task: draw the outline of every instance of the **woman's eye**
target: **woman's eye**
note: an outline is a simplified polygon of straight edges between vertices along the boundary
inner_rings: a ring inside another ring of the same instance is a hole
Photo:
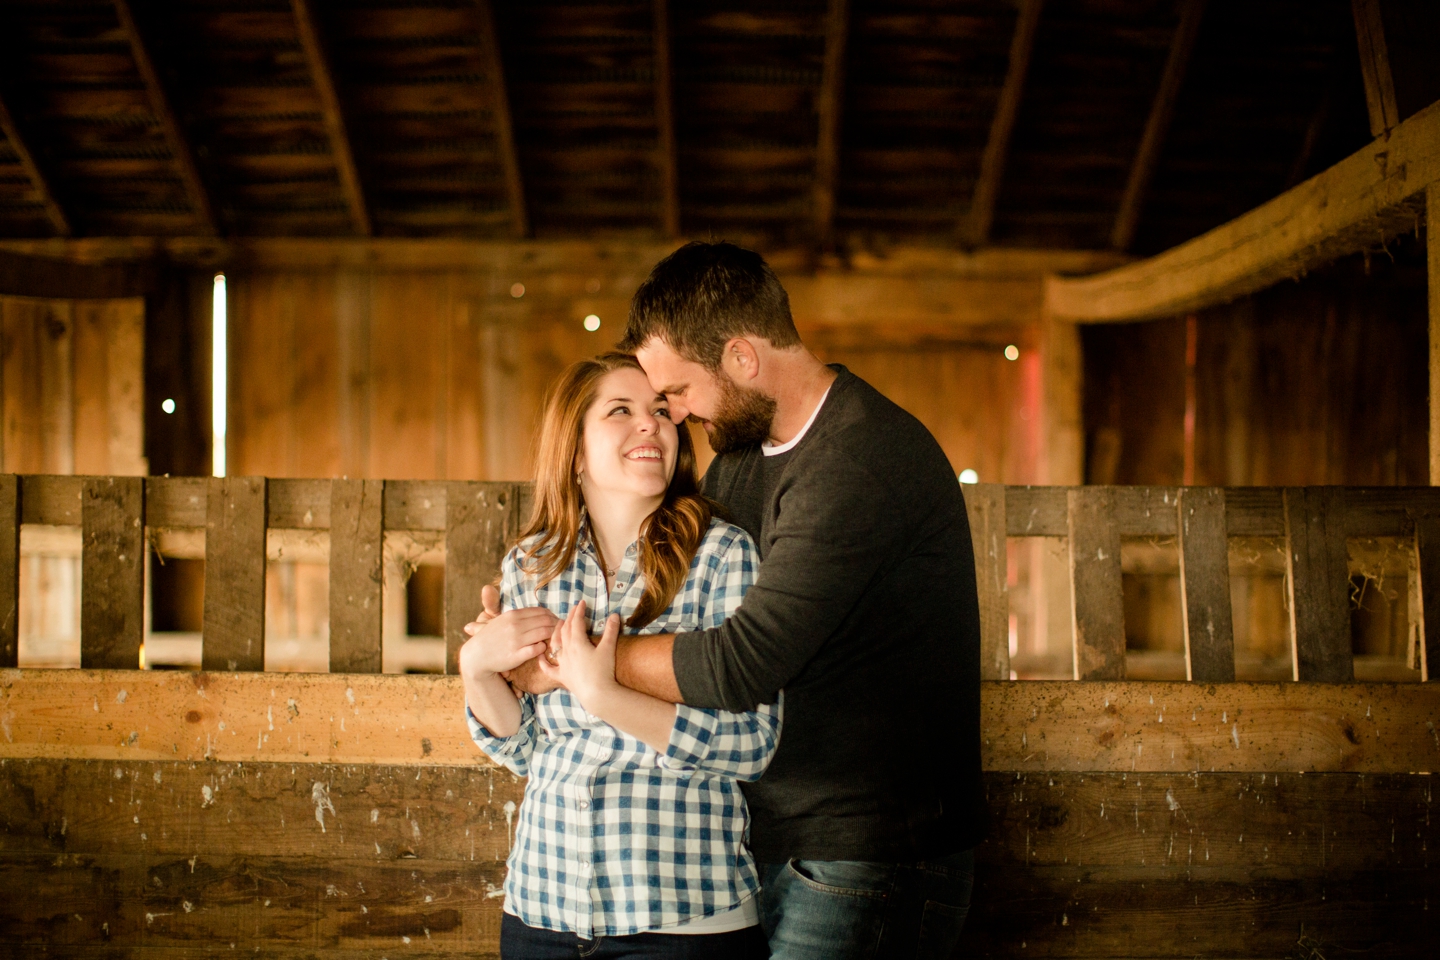
[[[670,413],[668,408],[660,408],[656,410],[654,415],[658,417],[662,417],[666,419],[670,419]]]
[[[626,414],[630,413],[628,407],[624,406],[618,406],[611,410],[609,415],[614,415],[622,413]]]

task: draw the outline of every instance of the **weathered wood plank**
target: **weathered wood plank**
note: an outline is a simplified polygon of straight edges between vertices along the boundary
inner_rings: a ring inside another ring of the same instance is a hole
[[[481,589],[498,578],[516,498],[513,484],[490,484],[455,480],[447,484],[444,625],[447,651],[446,673],[458,671],[458,651],[467,639],[462,627],[481,613]]]
[[[9,732],[0,739],[0,758],[44,757],[119,760],[485,765],[463,724],[463,692],[458,678],[414,675],[361,675],[9,670],[0,672],[0,716],[5,716]],[[1199,772],[1335,771],[1397,773],[1440,770],[1440,736],[1431,725],[1440,713],[1440,684],[1354,684],[1012,681],[982,683],[983,763],[987,770],[1036,771]]]
[[[1047,278],[1044,308],[1052,317],[1080,322],[1112,322],[1174,316],[1222,303],[1315,269],[1339,257],[1370,248],[1392,236],[1413,231],[1420,208],[1418,195],[1440,178],[1440,104],[1433,104],[1393,128],[1387,138],[1373,142],[1325,171],[1239,217],[1156,256],[1107,272],[1083,278]]]
[[[666,236],[673,239],[681,235],[681,215],[678,182],[678,157],[675,132],[673,86],[672,45],[669,10],[669,0],[652,0],[655,101],[655,119],[657,130],[656,164],[660,179],[662,227]]]
[[[14,668],[18,663],[19,553],[21,510],[21,495],[20,478],[13,474],[0,474],[0,668]]]
[[[250,477],[212,478],[209,485],[206,534],[206,562],[202,664],[204,670],[264,670],[264,633],[266,541],[266,479]]]
[[[1352,9],[1371,135],[1378,138],[1400,121],[1379,0],[1352,0]]]
[[[1220,488],[1186,488],[1179,494],[1178,513],[1181,599],[1188,679],[1201,682],[1232,682],[1235,678],[1234,645],[1228,562],[1228,545],[1225,521],[1225,491]]]
[[[1440,487],[1440,241],[1430,238],[1440,238],[1440,181],[1429,185],[1426,191],[1427,255],[1429,322],[1428,328],[1429,362],[1429,481],[1433,487]]]
[[[1120,546],[1120,533],[1114,519],[1114,495],[1108,488],[1071,488],[1067,493],[1068,525],[1074,633],[1074,675],[1076,680],[1119,680],[1125,677],[1125,643]]]
[[[1344,488],[1314,487],[1310,488],[1287,488],[1284,493],[1287,545],[1287,585],[1292,632],[1295,679],[1306,681],[1346,682],[1354,678],[1349,616],[1349,581],[1346,539]]]
[[[97,477],[84,479],[82,522],[81,667],[88,669],[139,669],[139,650],[143,641],[145,592],[144,479],[139,477]]]
[[[382,642],[383,550],[383,506],[384,480],[331,480],[329,572],[329,646],[330,670],[334,673],[378,673],[381,669]]]
[[[841,128],[843,112],[846,52],[849,29],[849,0],[829,0],[825,20],[825,44],[822,65],[821,85],[816,98],[818,125],[815,184],[813,190],[813,222],[816,243],[824,250],[833,246],[833,231],[840,163]]]
[[[22,513],[22,523],[74,526],[81,525],[83,478],[76,476],[27,475],[20,477]]]
[[[206,525],[209,479],[201,477],[148,477],[145,482],[146,525],[151,528],[164,529],[202,528]]]
[[[1440,518],[1426,517],[1416,521],[1415,532],[1416,568],[1419,580],[1418,588],[1421,629],[1420,666],[1423,681],[1440,681]]]
[[[1009,611],[1007,587],[1006,496],[1005,486],[997,484],[975,484],[963,489],[975,559],[981,630],[981,678],[988,680],[1010,680],[1009,637]]]
[[[275,478],[269,481],[266,498],[269,525],[278,528],[305,529],[323,529],[330,526],[331,490],[329,480]]]

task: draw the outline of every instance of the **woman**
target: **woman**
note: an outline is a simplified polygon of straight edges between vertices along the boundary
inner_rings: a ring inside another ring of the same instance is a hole
[[[715,518],[696,485],[694,450],[632,356],[612,353],[574,364],[560,377],[547,399],[538,450],[533,512],[529,524],[502,563],[502,608],[545,607],[562,619],[548,644],[487,638],[482,628],[459,654],[472,737],[487,755],[529,781],[508,866],[500,947],[504,959],[649,956],[735,959],[768,955],[755,906],[758,872],[743,843],[748,819],[737,781],[758,779],[778,745],[780,706],[739,714],[671,704],[622,687],[614,678],[614,650],[622,619],[631,633],[679,632],[715,626],[737,608],[754,575],[756,552],[745,531]],[[516,697],[500,675],[543,653],[540,669],[564,686],[540,696]],[[594,647],[588,635],[604,630]]]

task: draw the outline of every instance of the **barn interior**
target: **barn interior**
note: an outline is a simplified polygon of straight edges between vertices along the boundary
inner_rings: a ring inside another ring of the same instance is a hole
[[[568,364],[616,342],[634,290],[656,262],[688,239],[727,239],[761,251],[781,278],[806,345],[869,381],[930,428],[965,488],[982,582],[986,779],[993,815],[962,955],[1116,958],[1414,956],[1437,935],[1432,781],[1440,749],[1440,270],[1440,7],[1420,0],[613,0],[12,0],[0,6],[0,824],[0,947],[41,956],[496,956],[504,862],[523,785],[468,743],[452,656],[527,502],[536,419],[546,386]]]

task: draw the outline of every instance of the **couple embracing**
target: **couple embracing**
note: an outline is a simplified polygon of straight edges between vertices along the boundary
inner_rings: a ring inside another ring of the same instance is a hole
[[[842,367],[825,366],[800,343],[784,289],[759,255],[725,243],[689,243],[658,264],[635,295],[621,350],[573,365],[548,396],[536,457],[534,508],[527,529],[503,561],[498,604],[493,588],[460,656],[471,734],[484,753],[529,781],[508,866],[500,947],[504,959],[644,957],[812,960],[949,957],[969,908],[974,848],[984,831],[979,732],[979,620],[971,542],[961,490],[939,445],[920,423]],[[700,483],[685,418],[701,421],[717,455]]]

